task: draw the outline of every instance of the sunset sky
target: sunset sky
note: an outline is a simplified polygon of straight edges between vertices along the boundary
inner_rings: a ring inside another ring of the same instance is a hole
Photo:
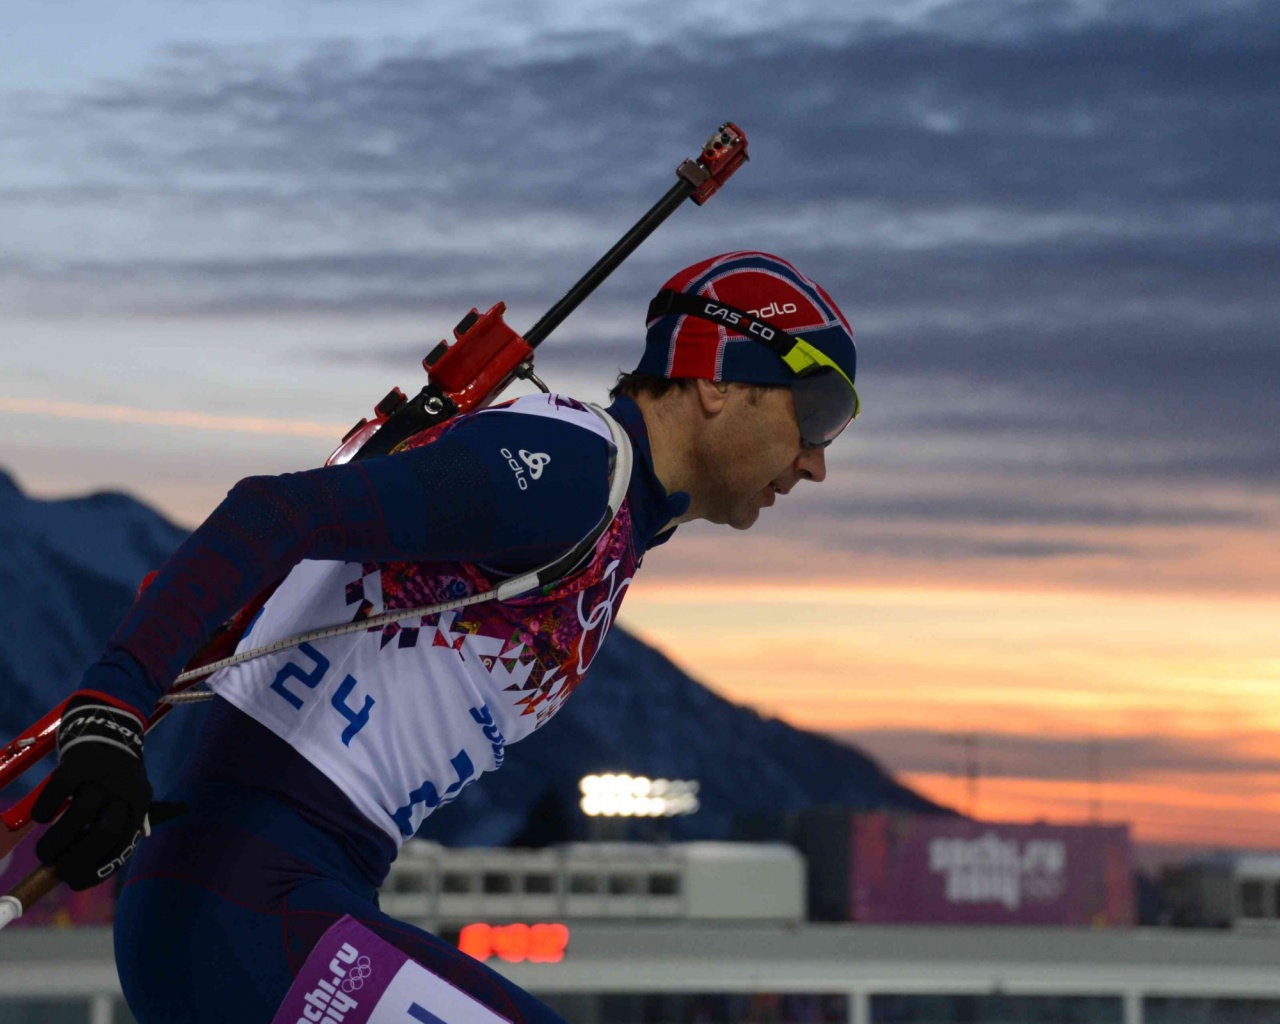
[[[402,0],[14,1],[0,43],[0,465],[38,496],[122,488],[191,526],[243,475],[314,466],[390,386],[420,387],[420,359],[469,308],[506,300],[513,327],[528,327],[671,184],[673,168],[729,117],[749,132],[753,161],[706,208],[684,207],[539,352],[540,373],[555,389],[596,401],[638,355],[646,301],[674,269],[717,252],[752,246],[785,255],[829,290],[856,328],[863,416],[829,451],[829,480],[797,488],[745,535],[696,524],[649,557],[621,619],[723,695],[863,747],[925,794],[991,819],[1128,820],[1142,843],[1280,848],[1280,79],[1280,9],[1265,0],[823,0],[421,4]]]

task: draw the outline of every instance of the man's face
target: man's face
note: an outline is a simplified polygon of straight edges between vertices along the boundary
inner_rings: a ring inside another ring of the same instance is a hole
[[[821,483],[826,475],[824,450],[803,448],[790,388],[770,388],[754,392],[746,385],[730,385],[724,395],[724,406],[708,432],[703,469],[705,519],[729,525],[736,529],[748,529],[757,521],[763,508],[772,506],[779,497],[788,493],[802,478]]]

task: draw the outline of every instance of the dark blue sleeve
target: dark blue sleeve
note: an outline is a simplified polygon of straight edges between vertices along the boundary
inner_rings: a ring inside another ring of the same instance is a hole
[[[566,552],[596,524],[607,507],[610,444],[590,430],[548,417],[493,410],[467,418],[431,444],[394,455],[274,477],[251,477],[239,482],[209,518],[175,552],[111,638],[107,654],[87,670],[81,686],[147,714],[213,630],[268,585],[278,581],[303,559],[357,561],[466,560],[514,572],[533,568]]]
[[[390,538],[412,558],[473,561],[514,572],[536,567],[563,554],[595,526],[608,504],[610,444],[595,433],[571,423],[542,416],[497,410],[467,417],[443,437],[424,448],[363,463],[382,495]],[[411,474],[399,460],[407,460]]]

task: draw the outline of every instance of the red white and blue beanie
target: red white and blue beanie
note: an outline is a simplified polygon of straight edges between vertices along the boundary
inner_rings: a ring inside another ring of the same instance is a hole
[[[679,271],[662,288],[701,296],[748,312],[812,344],[835,362],[851,380],[855,380],[856,350],[849,323],[825,291],[786,260],[760,251],[739,251],[716,256]],[[691,315],[669,313],[648,321],[645,352],[634,372],[669,378],[693,378],[771,385],[788,385],[795,378],[784,362],[772,350],[723,325]]]

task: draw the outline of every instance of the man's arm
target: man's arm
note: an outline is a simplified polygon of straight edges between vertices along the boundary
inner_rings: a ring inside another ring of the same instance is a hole
[[[596,524],[607,503],[610,446],[602,437],[580,427],[545,417],[503,413],[472,416],[434,443],[395,455],[274,477],[245,478],[169,560],[112,637],[106,655],[87,670],[81,689],[144,718],[193,654],[219,624],[304,559],[358,561],[471,560],[515,572],[536,567],[567,551]],[[547,456],[534,479],[531,467],[517,456],[520,450]]]
[[[34,820],[47,823],[68,807],[37,844],[36,855],[74,889],[85,889],[110,877],[128,860],[144,830],[152,795],[143,764],[143,725],[156,702],[206,638],[226,618],[304,559],[359,561],[477,561],[515,571],[533,568],[567,552],[595,526],[607,505],[610,444],[594,432],[547,417],[509,413],[469,417],[432,444],[392,456],[276,477],[251,477],[238,483],[214,512],[178,549],[131,609],[102,658],[89,667],[63,713],[58,735],[58,764],[31,812]]]

